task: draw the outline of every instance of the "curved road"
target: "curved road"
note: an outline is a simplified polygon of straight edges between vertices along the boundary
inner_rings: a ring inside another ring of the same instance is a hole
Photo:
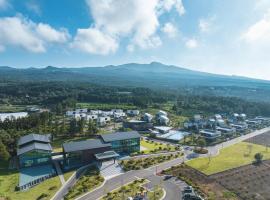
[[[84,196],[77,198],[77,200],[95,200],[100,198],[108,192],[113,190],[134,180],[138,178],[144,178],[149,180],[154,185],[162,183],[162,185],[166,191],[166,195],[165,199],[170,200],[181,199],[181,188],[177,185],[170,181],[163,181],[163,178],[155,175],[155,173],[171,167],[175,165],[178,165],[182,163],[186,160],[194,159],[195,157],[206,156],[208,155],[200,155],[193,152],[189,150],[184,150],[184,157],[169,161],[147,169],[131,171],[125,173],[115,177],[106,181],[104,185],[97,189],[91,192],[85,194]],[[212,156],[218,154],[220,149],[224,148],[237,143],[266,132],[270,131],[270,127],[268,127],[263,129],[255,131],[249,134],[241,136],[237,138],[207,148],[209,152]],[[63,197],[68,191],[71,186],[75,183],[77,178],[76,177],[70,181],[69,181],[61,188],[53,199],[55,200],[59,200],[63,199]]]

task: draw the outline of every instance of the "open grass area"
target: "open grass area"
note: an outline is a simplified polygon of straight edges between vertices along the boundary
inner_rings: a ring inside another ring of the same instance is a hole
[[[141,143],[140,144],[142,148],[141,147],[141,152],[143,151],[145,153],[154,153],[162,151],[175,151],[175,147],[172,145],[167,145],[157,142],[149,140],[141,140]]]
[[[32,188],[26,191],[15,191],[15,186],[18,184],[19,180],[19,172],[15,170],[7,170],[7,163],[0,163],[0,200],[2,196],[5,199],[17,200],[37,200],[43,193],[43,197],[42,200],[49,200],[56,192],[60,187],[61,185],[61,181],[60,183],[59,177],[55,177],[51,178]]]
[[[63,198],[66,200],[74,199],[80,196],[85,193],[90,191],[99,186],[103,183],[104,179],[99,173],[99,172],[96,168],[92,167],[91,167],[89,168],[88,168],[84,175],[80,177],[80,178],[76,183],[69,191],[68,194]]]
[[[268,151],[264,146],[245,142],[241,142],[239,143],[225,148],[220,151],[219,155],[213,157],[197,158],[186,162],[186,164],[204,173],[205,174],[209,175],[220,172],[230,169],[238,167],[252,163],[254,160],[254,155],[257,153],[262,153],[263,155],[263,159],[270,159],[270,150]]]
[[[26,107],[25,105],[18,105],[4,104],[0,104],[0,112],[20,112],[25,111]]]
[[[147,194],[147,199],[152,200],[159,200],[164,195],[163,191],[161,187],[154,187],[156,188],[152,191],[147,191],[146,188],[142,186],[150,181],[143,179],[138,179],[140,180],[136,180],[128,184],[123,186],[120,188],[106,194],[107,195],[103,197],[102,200],[119,200],[126,199],[129,197],[141,197]]]
[[[132,109],[137,109],[137,107],[133,105],[125,104],[114,104],[98,103],[77,103],[76,106],[77,108],[81,108],[96,109],[104,110],[119,109],[125,109],[123,110]]]

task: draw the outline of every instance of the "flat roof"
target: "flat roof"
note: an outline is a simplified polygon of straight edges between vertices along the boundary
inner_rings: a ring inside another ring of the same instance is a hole
[[[99,139],[95,139],[91,140],[92,139],[88,140],[80,141],[64,143],[63,146],[64,152],[72,152],[85,150],[101,148],[106,147],[111,147],[111,144],[108,144],[104,143]]]
[[[52,148],[50,144],[47,144],[35,142],[20,148],[17,151],[17,155],[20,155],[33,150],[39,150],[52,151]]]
[[[140,138],[140,134],[136,131],[130,131],[128,132],[116,132],[114,133],[101,135],[101,137],[104,141],[105,142],[109,142],[123,140],[136,138]]]
[[[174,128],[166,126],[155,126],[154,128],[158,130],[164,131],[168,131]]]
[[[106,151],[106,152],[95,154],[95,157],[99,160],[112,158],[119,157],[119,154],[114,151]]]
[[[29,142],[36,141],[38,141],[46,143],[50,143],[50,137],[47,133],[47,135],[33,134],[29,134],[21,137],[20,138],[18,142],[18,144],[19,146],[25,144]]]

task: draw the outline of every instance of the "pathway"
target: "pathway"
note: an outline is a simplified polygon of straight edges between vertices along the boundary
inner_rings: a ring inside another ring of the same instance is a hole
[[[65,180],[61,169],[59,165],[58,161],[53,161],[55,167],[60,180],[63,186],[65,184]]]

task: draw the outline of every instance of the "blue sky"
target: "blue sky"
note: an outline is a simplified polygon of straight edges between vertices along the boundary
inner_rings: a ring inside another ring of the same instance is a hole
[[[222,74],[247,76],[257,78],[270,79],[270,60],[269,56],[270,44],[270,0],[264,0],[149,0],[23,0],[0,0],[0,65],[18,67],[42,67],[50,65],[61,67],[73,67],[100,66],[133,62],[146,63],[157,61],[167,64],[171,64],[196,70]]]

